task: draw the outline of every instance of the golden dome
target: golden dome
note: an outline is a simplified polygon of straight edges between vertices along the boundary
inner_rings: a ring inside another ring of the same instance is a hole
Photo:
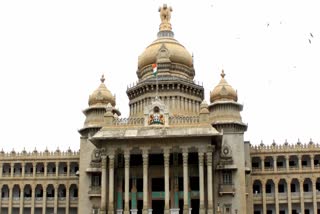
[[[158,34],[158,38],[149,45],[139,57],[138,62],[138,72],[142,71],[146,66],[150,66],[155,63],[169,62],[178,64],[183,65],[189,67],[193,67],[193,58],[191,54],[187,51],[185,47],[178,42],[174,37],[174,33],[172,31],[171,23],[170,23],[172,8],[165,4],[159,8],[160,16],[161,21]]]
[[[222,77],[219,83],[214,89],[214,90],[210,92],[210,102],[212,103],[219,100],[232,100],[236,102],[238,98],[237,96],[237,92],[228,84],[224,77],[225,77],[224,69],[223,71],[222,69],[221,77]]]
[[[191,67],[193,63],[192,55],[186,50],[186,48],[173,38],[169,37],[160,37],[147,47],[143,53],[139,56],[138,63],[138,69],[140,69],[146,66],[151,64],[156,63],[160,48],[164,45],[167,50],[168,50],[169,58],[172,63],[177,63],[185,65]]]
[[[115,103],[115,98],[107,88],[104,83],[105,79],[103,74],[101,78],[101,83],[99,87],[90,95],[89,100],[89,106],[96,105],[105,105],[109,103],[111,103],[112,106],[115,106],[116,102]]]

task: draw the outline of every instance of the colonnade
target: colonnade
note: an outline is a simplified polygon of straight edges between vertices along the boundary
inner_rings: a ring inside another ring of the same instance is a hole
[[[212,165],[212,154],[213,150],[211,146],[207,148],[198,148],[199,182],[199,213],[202,214],[206,213],[213,214],[213,206]],[[101,197],[101,205],[100,210],[101,214],[114,214],[116,210],[114,206],[115,204],[114,196],[115,190],[114,186],[115,164],[115,158],[116,154],[115,149],[109,149],[106,153],[101,155],[102,161]],[[142,158],[143,182],[143,204],[142,213],[145,214],[152,213],[149,201],[150,200],[148,179],[149,173],[149,163],[150,147],[140,147]],[[173,213],[177,213],[178,208],[173,205],[170,206],[170,188],[169,190],[170,166],[169,161],[171,147],[162,147],[164,162],[163,164],[164,168],[164,191],[165,189],[164,198],[164,210],[166,214]],[[130,177],[130,149],[127,148],[123,150],[124,158],[124,208],[123,210],[124,214],[132,213],[133,214],[137,213],[136,207],[130,207],[129,183]],[[189,168],[188,163],[189,147],[182,147],[179,152],[182,153],[183,163],[183,213],[188,214],[190,209],[189,192],[189,175],[188,170]],[[206,160],[207,171],[207,201],[205,201],[205,186],[204,179],[205,175],[204,168],[204,160]],[[108,185],[108,203],[106,197],[107,195],[106,188]],[[121,210],[117,210],[118,213],[123,211]],[[107,167],[107,162],[109,163]]]

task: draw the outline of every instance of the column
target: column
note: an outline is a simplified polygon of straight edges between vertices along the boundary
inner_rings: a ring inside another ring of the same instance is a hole
[[[124,214],[128,214],[130,213],[129,206],[129,184],[130,176],[129,172],[130,168],[130,150],[126,150],[124,151],[125,167],[125,185],[125,190],[124,207]]]
[[[183,181],[184,201],[183,210],[183,214],[188,214],[189,212],[188,195],[189,190],[188,185],[188,179],[189,181],[188,174],[188,150],[187,148],[183,148],[183,154],[182,152],[183,160]]]
[[[69,188],[70,188],[67,184],[66,189],[66,203],[65,210],[65,214],[69,214],[70,199],[70,193]]]
[[[208,151],[206,154],[207,160],[207,183],[208,201],[208,208],[207,213],[209,214],[213,214],[213,196],[212,179],[212,151]]]
[[[42,209],[42,214],[46,214],[46,204],[47,190],[47,185],[43,185],[43,194]]]
[[[304,197],[303,184],[303,180],[299,180],[300,196],[300,206],[301,208],[300,213],[303,214],[304,214]],[[299,167],[301,170],[300,166]]]
[[[288,213],[292,214],[290,213],[292,213],[292,209],[291,194],[291,180],[286,180],[287,184],[287,189],[288,193],[287,191],[288,197]]]
[[[312,180],[312,185],[313,201],[313,208],[314,212],[312,213],[316,214],[317,212],[317,194],[316,185],[316,181],[317,179],[315,178],[313,179]]]
[[[279,204],[278,189],[278,183],[279,181],[278,180],[274,180],[275,188],[275,213],[278,214],[279,214]]]
[[[101,214],[105,214],[106,212],[106,190],[107,186],[106,182],[107,172],[107,157],[105,153],[102,153],[101,156],[101,197],[100,212]]]
[[[169,214],[170,212],[170,208],[169,204],[170,198],[169,181],[169,165],[170,153],[169,148],[165,148],[164,151],[164,172],[165,190],[165,208],[164,212],[165,214]]]
[[[58,177],[59,173],[59,162],[56,162],[56,177]]]
[[[58,207],[58,184],[55,184],[54,187],[54,213],[57,213]]]
[[[20,202],[19,207],[20,207],[19,210],[19,214],[23,214],[23,210],[24,208],[23,203],[24,205],[23,201],[24,203],[24,189],[25,188],[21,187],[20,192],[20,200],[19,204]]]
[[[261,159],[261,169],[263,173],[265,169],[264,159],[266,158],[262,156]]]
[[[273,156],[273,162],[274,168],[274,172],[277,172],[277,156]]]
[[[114,214],[114,157],[115,159],[114,151],[113,151],[108,155],[109,161],[109,197],[108,210],[108,214]]]
[[[12,210],[13,196],[13,185],[8,185],[9,195],[9,199],[8,210],[8,214],[12,214]]]
[[[144,214],[148,214],[148,149],[144,148],[142,151],[143,165],[143,211],[142,213]]]
[[[200,206],[199,213],[201,214],[205,214],[205,210],[204,195],[204,173],[203,162],[204,154],[203,152],[199,152],[198,154],[199,164],[199,179],[200,195]]]
[[[300,155],[298,155],[298,164],[299,170],[298,168],[299,171],[302,170],[302,156]]]
[[[1,161],[0,163],[0,177],[2,177],[3,167],[3,163]],[[0,205],[0,209],[1,211],[1,207]],[[0,188],[0,190],[1,190],[1,189]]]
[[[11,174],[10,172],[11,175],[9,176],[13,177],[14,175],[14,163],[11,163],[10,166]]]
[[[26,163],[24,162],[20,163],[22,164],[22,178],[26,177],[25,176],[25,167]]]
[[[35,213],[35,185],[31,185],[32,196],[31,201],[31,212],[32,214]]]
[[[267,214],[266,198],[266,181],[264,180],[262,180],[262,202],[263,210],[263,214]]]
[[[33,162],[33,177],[36,177],[36,162]]]
[[[44,176],[47,177],[47,167],[48,163],[46,162],[42,163],[44,164]]]
[[[172,101],[171,105],[171,109],[174,111],[172,112],[176,112],[176,105],[175,100],[175,96],[173,96],[172,99],[171,103]]]
[[[311,165],[311,169],[314,170],[314,156],[312,153],[310,156]]]

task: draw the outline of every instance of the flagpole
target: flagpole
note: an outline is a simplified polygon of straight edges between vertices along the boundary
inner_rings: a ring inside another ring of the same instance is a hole
[[[158,76],[156,73],[156,101],[158,98]]]

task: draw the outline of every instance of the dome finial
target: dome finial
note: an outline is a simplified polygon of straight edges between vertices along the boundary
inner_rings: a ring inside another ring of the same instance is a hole
[[[222,69],[221,76],[223,78],[224,78],[226,74],[225,75],[224,69]]]
[[[170,21],[171,17],[172,8],[167,6],[167,4],[163,4],[163,6],[161,7],[159,7],[160,17],[161,18],[160,31],[170,31],[172,30]]]
[[[103,73],[100,79],[101,83],[104,83],[105,79],[104,75]]]

